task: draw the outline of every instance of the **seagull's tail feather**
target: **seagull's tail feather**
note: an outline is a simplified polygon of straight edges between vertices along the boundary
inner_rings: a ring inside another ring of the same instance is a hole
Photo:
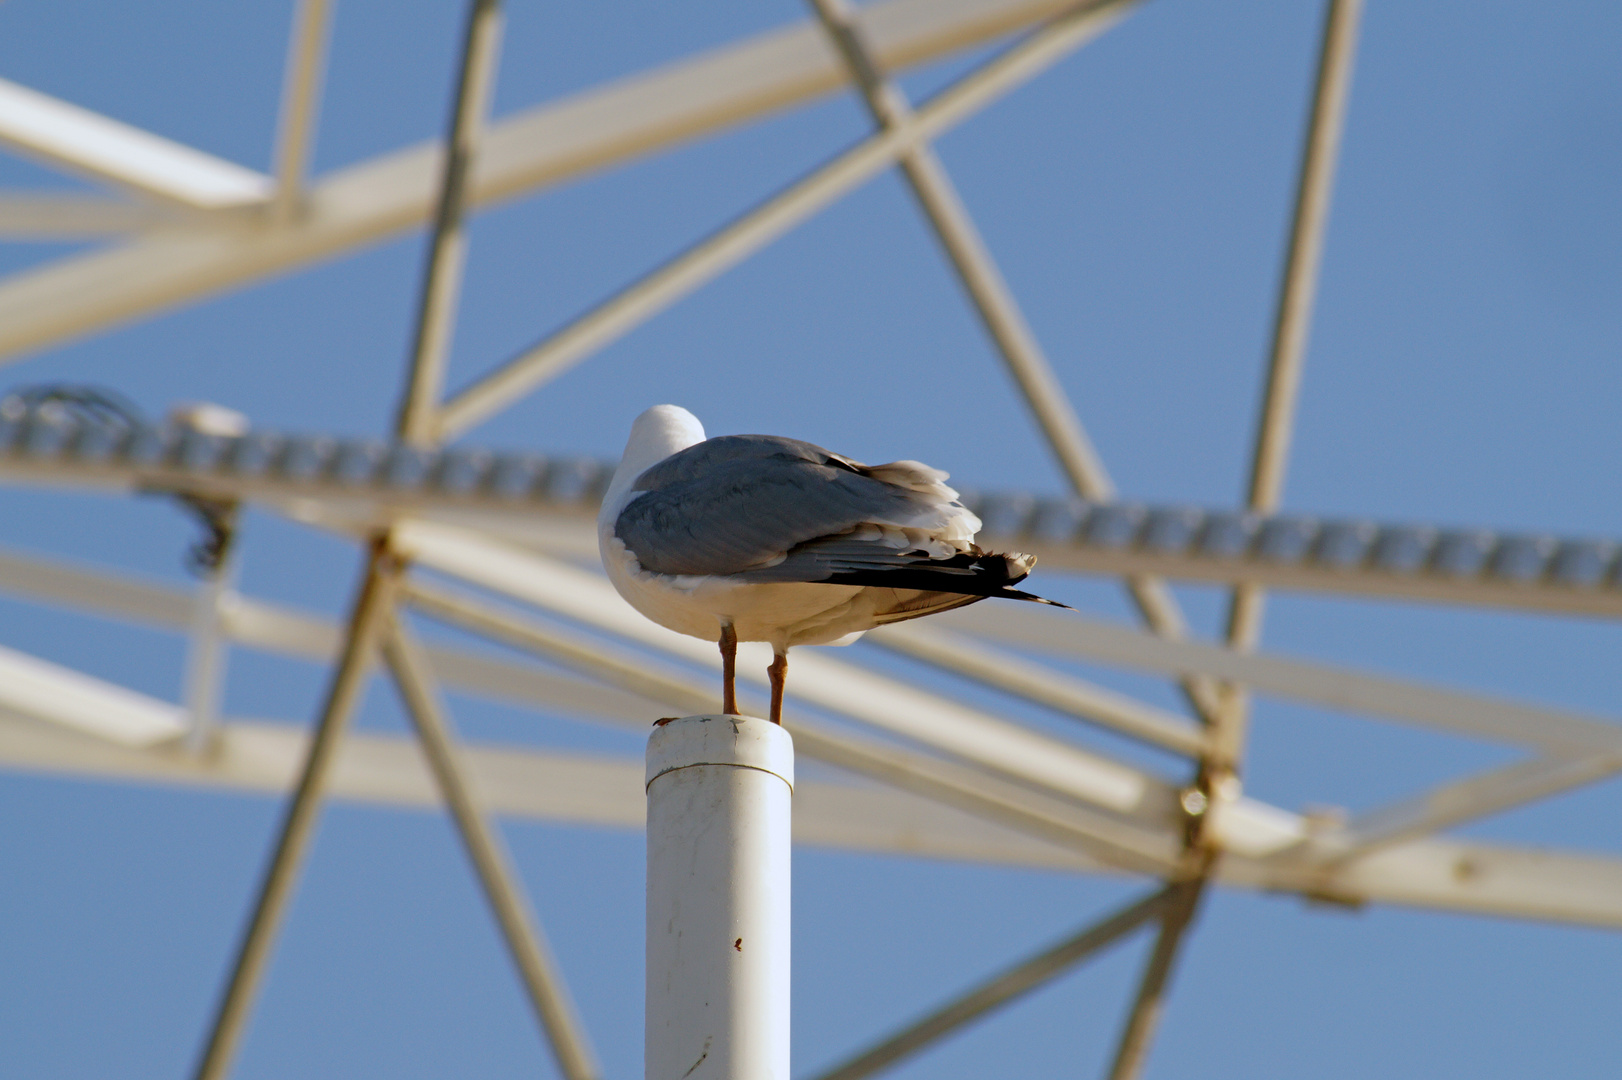
[[[1028,592],[1007,588],[989,595],[1005,598],[1034,602],[1063,608],[1067,610],[1076,610],[1072,606]]]

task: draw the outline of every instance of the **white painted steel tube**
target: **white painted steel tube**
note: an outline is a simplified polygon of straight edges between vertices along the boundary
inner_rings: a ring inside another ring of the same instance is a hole
[[[790,832],[793,767],[793,740],[783,728],[758,718],[708,714],[674,720],[656,729],[647,747],[647,958],[645,1068],[646,1080],[790,1080]]]

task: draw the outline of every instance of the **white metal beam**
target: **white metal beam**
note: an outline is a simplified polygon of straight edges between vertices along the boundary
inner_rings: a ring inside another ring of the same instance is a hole
[[[20,85],[0,79],[0,142],[47,162],[156,197],[201,209],[219,209],[263,203],[270,195],[273,181],[263,174]]]
[[[408,445],[433,450],[441,441],[435,429],[458,306],[467,250],[466,224],[471,173],[487,127],[489,106],[494,90],[504,19],[496,0],[473,0],[475,15],[467,27],[459,77],[443,158],[443,177],[435,204],[434,221],[419,299],[408,381],[396,419],[396,437]],[[564,1069],[575,1080],[578,1062]]]
[[[8,648],[0,647],[0,708],[79,731],[128,746],[143,748],[175,739],[186,731],[185,712],[179,706]]]
[[[905,748],[876,742],[839,729],[793,710],[784,717],[801,754],[1041,838],[1083,850],[1121,868],[1158,873],[1170,867],[1171,837],[1031,789],[983,770]],[[470,631],[536,654],[665,704],[675,712],[693,714],[714,707],[714,690],[641,654],[628,654],[612,643],[584,638],[573,628],[549,627],[534,618],[415,580],[407,586],[411,603],[424,613]]]
[[[0,591],[88,613],[183,631],[189,627],[193,606],[192,592],[105,568],[71,564],[61,560],[0,550]]]
[[[465,694],[529,706],[544,711],[643,726],[660,706],[621,689],[588,683],[569,676],[461,650],[440,647],[428,650],[437,679]],[[0,553],[0,591],[89,613],[184,633],[195,609],[191,592],[11,553]],[[229,593],[221,601],[222,624],[228,639],[239,646],[326,663],[336,660],[342,648],[342,631],[336,620]]]
[[[1291,888],[1346,901],[1383,900],[1449,909],[1622,926],[1622,874],[1603,860],[1516,852],[1447,842],[1408,840],[1330,871],[1292,861],[1256,860],[1233,854],[1224,859],[1224,880],[1264,888]],[[80,775],[141,777],[168,782],[218,784],[280,791],[294,773],[301,754],[299,731],[268,731],[264,736],[281,749],[277,767],[249,748],[260,729],[228,724],[220,757],[199,761],[169,749],[136,751],[35,724],[11,724],[0,739],[0,760],[12,765]],[[964,789],[964,811],[939,810],[956,822],[933,835],[915,819],[896,824],[888,835],[903,848],[940,856],[1058,867],[1099,865],[1059,839],[1068,819],[1053,817],[1047,841],[1022,838],[1040,825],[1041,813],[999,794],[980,777],[981,792]],[[492,774],[505,778],[491,799],[501,812],[557,814],[561,819],[628,825],[640,820],[640,801],[623,811],[628,820],[611,822],[601,804],[578,792],[586,810],[564,808],[548,793],[557,791],[555,776],[543,783],[516,766],[510,770],[499,755],[488,764]],[[465,683],[470,689],[530,702],[551,698],[553,707],[577,712],[591,697],[559,697],[547,674],[467,655]],[[271,648],[299,648],[304,655],[324,654],[338,643],[333,628],[262,605],[244,603],[244,636]],[[426,806],[432,797],[428,777],[414,764],[427,795],[403,794],[391,770],[404,767],[397,758],[336,768],[334,781],[342,795]],[[851,810],[823,835],[865,850],[892,850],[863,830],[872,806],[838,794],[829,803]],[[126,586],[122,598],[125,615],[166,614],[168,625],[183,626],[189,609],[183,597]],[[651,709],[627,694],[620,718],[644,724]],[[974,838],[968,848],[952,849],[941,837],[960,834]],[[563,772],[586,777],[584,789],[600,792],[601,785],[571,765]],[[453,674],[443,658],[433,662],[443,678]],[[74,577],[67,584],[87,591],[91,583]],[[415,750],[406,744],[397,754],[414,761]],[[110,580],[103,595],[120,596]],[[893,781],[907,764],[896,762]]]
[[[85,237],[133,233],[186,221],[188,216],[158,203],[117,200],[105,197],[47,193],[8,192],[0,195],[0,239],[41,241],[60,240],[82,241]]]
[[[154,236],[120,248],[62,261],[0,283],[0,356],[12,356],[343,253],[425,223],[432,212],[441,151],[437,143],[408,148],[340,171],[315,184],[304,216],[281,229]],[[492,125],[473,176],[471,196],[475,205],[512,197],[646,155],[825,95],[845,83],[845,73],[814,23],[805,22],[555,102],[524,110]],[[875,48],[889,68],[907,68],[1035,25],[1075,6],[1066,0],[882,0],[864,12]],[[264,177],[259,199],[270,194],[270,180]]]
[[[289,42],[278,127],[275,163],[274,199],[270,208],[272,220],[278,224],[285,223],[302,209],[307,163],[313,152],[331,18],[329,0],[298,0]]]
[[[1203,730],[1179,716],[1089,682],[1043,667],[970,636],[906,621],[870,631],[863,640],[926,662],[945,671],[965,676],[1183,755],[1198,756],[1207,742]]]
[[[1361,0],[1329,0],[1312,112],[1298,190],[1295,217],[1283,281],[1248,498],[1251,511],[1273,512],[1281,495],[1327,211],[1341,129]],[[1187,837],[1188,855],[1198,868],[1192,878],[1179,884],[1175,901],[1169,906],[1109,1072],[1110,1080],[1135,1080],[1145,1066],[1181,942],[1198,911],[1206,881],[1214,865],[1210,816],[1195,819]],[[1249,693],[1244,687],[1226,682],[1220,689],[1220,708],[1209,716],[1209,740],[1195,777],[1198,793],[1213,810],[1221,806],[1225,790],[1239,781],[1249,719]],[[1225,636],[1229,649],[1249,654],[1260,639],[1265,594],[1254,582],[1240,582],[1231,593]]]
[[[1239,668],[1217,667],[1212,675],[1241,675],[1268,690],[1336,706],[1395,712],[1461,733],[1518,741],[1546,738],[1558,747],[1592,751],[1587,757],[1549,761],[1547,775],[1499,792],[1491,782],[1466,782],[1494,801],[1481,807],[1484,814],[1513,790],[1530,799],[1606,775],[1608,755],[1622,745],[1605,722],[1264,656],[1243,658]],[[456,650],[430,649],[436,676],[462,692],[547,709],[641,726],[659,707],[706,707],[708,691],[695,690],[693,700],[668,704],[621,681],[620,688],[587,684],[574,678]],[[85,610],[183,630],[191,609],[187,593],[14,555],[0,556],[0,589]],[[334,658],[342,642],[335,622],[234,595],[223,606],[224,625],[232,640],[243,646],[324,661]],[[1079,638],[1083,655],[1174,674],[1182,664],[1198,669],[1204,660],[1233,661],[1228,651],[1200,645],[1169,646],[1148,635],[1069,616],[1050,628],[1033,630],[1035,642],[1047,648],[1066,630]],[[1226,826],[1238,849],[1257,853],[1288,848],[1302,840],[1300,822],[1292,815],[1274,816],[1247,801],[1240,804],[1241,822]],[[1077,712],[1122,710],[1141,721],[1144,707],[1130,699],[1070,701],[1068,679],[1046,687],[1053,673],[1018,660],[1022,694],[1040,699],[1053,690]],[[934,649],[940,630],[910,627],[924,642],[924,652],[937,661],[958,663],[980,645],[958,639],[947,656]],[[1153,710],[1146,713],[1167,729],[1172,722]],[[710,664],[709,649],[698,649],[694,659]],[[1105,647],[1086,652],[1095,637],[1101,637]],[[1399,840],[1416,831],[1405,826]],[[1435,829],[1452,823],[1438,818]]]
[[[899,157],[899,166],[958,275],[975,308],[1072,486],[1084,497],[1108,499],[1114,490],[1106,471],[1036,337],[942,163],[929,144],[920,141]],[[810,0],[832,41],[841,52],[857,89],[880,130],[899,130],[917,122],[911,102],[878,67],[859,11],[846,0]]]
[[[1239,656],[1216,646],[1193,642],[1168,642],[1144,632],[1071,613],[1058,617],[1017,607],[983,604],[937,617],[923,635],[950,627],[1041,653],[1173,675],[1188,671],[1244,682],[1266,693],[1346,711],[1383,716],[1474,737],[1539,748],[1557,757],[1622,748],[1622,726],[1602,718],[1512,702],[1267,654]],[[92,613],[181,630],[187,627],[193,605],[188,592],[109,573],[14,553],[0,552],[0,590]],[[332,659],[340,642],[335,624],[299,612],[234,595],[223,604],[226,631],[237,644],[316,659]],[[447,682],[469,690],[481,684],[511,686],[514,700],[542,701],[549,691],[534,682],[546,675],[453,650],[435,650],[436,668]],[[533,684],[534,693],[519,688]]]
[[[897,162],[996,348],[1074,491],[1084,498],[1110,499],[1114,485],[1039,343],[945,169],[927,141],[915,141],[900,155]],[[897,134],[916,128],[937,105],[932,101],[916,113],[908,99],[886,75],[868,36],[861,13],[845,0],[810,0],[830,39],[840,54],[880,133]],[[1174,597],[1161,581],[1141,576],[1127,580],[1128,592],[1145,620],[1158,634],[1181,638],[1187,623]],[[1210,724],[1217,717],[1214,689],[1198,679],[1185,680],[1183,689],[1194,710]]]
[[[1216,872],[1220,884],[1300,893],[1311,899],[1342,904],[1387,903],[1446,911],[1571,923],[1622,929],[1622,859],[1580,853],[1424,838],[1397,844],[1328,871],[1278,865],[1225,855]]]
[[[1378,849],[1475,820],[1600,781],[1622,771],[1622,747],[1611,751],[1565,757],[1542,757],[1472,776],[1361,814],[1339,831],[1322,836],[1305,848],[1303,857],[1338,864],[1359,859]]]
[[[1445,798],[1409,806],[1412,814],[1447,814],[1408,822],[1398,830],[1371,820],[1355,826],[1388,845],[1424,829],[1446,827],[1462,812],[1486,813],[1510,800],[1537,797],[1606,775],[1611,726],[1582,717],[1506,706],[1497,702],[1266,657],[1250,658],[1239,669],[1218,668],[1213,675],[1235,675],[1338,707],[1396,708],[1461,731],[1455,720],[1483,714],[1499,725],[1485,732],[1472,725],[1462,731],[1519,741],[1542,732],[1566,749],[1602,748],[1584,758],[1561,758],[1516,768],[1511,786],[1478,777]],[[456,650],[430,650],[436,676],[464,692],[562,712],[641,726],[661,707],[683,707],[708,700],[707,690],[694,689],[694,701],[666,706],[659,696],[585,683],[574,678]],[[179,630],[185,627],[192,607],[187,593],[15,555],[0,556],[0,589],[49,602]],[[317,660],[331,660],[342,644],[335,622],[241,597],[231,597],[224,606],[225,627],[237,644]],[[1173,672],[1184,662],[1199,668],[1201,659],[1232,659],[1231,653],[1208,646],[1171,647],[1137,631],[1104,627],[1118,648],[1096,650],[1105,660],[1147,662],[1153,671],[1169,661]],[[1251,845],[1283,851],[1301,839],[1296,820],[1286,815],[1264,843],[1251,825]],[[1347,842],[1329,848],[1326,835],[1310,851],[1319,862],[1346,850]],[[1072,615],[1063,622],[1087,640],[1095,626]],[[1051,645],[1061,627],[1037,631],[1037,641]],[[1133,655],[1145,647],[1150,655]]]
[[[398,563],[382,543],[374,543],[367,552],[366,569],[352,608],[342,656],[331,676],[314,733],[298,771],[298,777],[255,897],[252,913],[237,948],[226,987],[219,1001],[195,1073],[196,1080],[220,1080],[227,1075],[242,1036],[315,831],[332,768],[346,728],[365,691],[378,640],[395,602]]]
[[[1110,810],[1162,824],[1174,812],[1175,794],[1162,782],[1145,773],[860,668],[814,653],[796,658],[797,676],[789,691],[801,700],[857,719],[932,748]],[[486,538],[474,532],[409,521],[394,530],[399,550],[419,564],[587,623],[706,667],[719,667],[719,653],[709,644],[664,629],[631,609],[604,578]],[[765,666],[740,664],[739,677],[755,683],[766,683]]]
[[[559,966],[498,830],[489,819],[484,791],[472,774],[430,672],[426,656],[395,611],[383,640],[383,651],[441,795],[454,822],[543,1029],[557,1065],[567,1080],[591,1080],[600,1075],[600,1067]],[[485,0],[474,9],[480,13],[495,11],[494,0]]]
[[[886,168],[927,139],[936,137],[1107,29],[1122,16],[1117,3],[1064,16],[953,83],[926,103],[905,125],[885,129],[828,162],[453,396],[446,404],[437,434],[452,439],[540,384],[619,337],[741,261]]]
[[[1349,835],[1323,834],[1306,847],[1299,819],[1247,801],[1240,804],[1241,821],[1219,824],[1236,850],[1318,861],[1342,859],[1532,799],[1603,778],[1616,768],[1617,741],[1587,755],[1538,760],[1510,770],[1464,781],[1353,822]],[[640,727],[660,708],[708,708],[708,691],[695,686],[682,701],[666,701],[659,693],[610,678],[615,685],[595,685],[567,676],[457,650],[439,648],[428,650],[436,677],[462,692],[560,713],[590,717]],[[184,629],[191,607],[186,593],[12,555],[0,555],[0,590],[174,629]],[[223,606],[224,626],[234,643],[282,654],[330,662],[342,645],[336,622],[234,595]],[[1350,679],[1354,695],[1381,694],[1369,704],[1417,705],[1424,716],[1466,717],[1484,703],[1491,711],[1503,703],[1428,690],[1327,669],[1330,679],[1318,696]],[[1108,692],[1098,701],[1090,690],[1079,703],[1070,699],[1070,679],[1047,685],[1055,674],[1015,659],[1020,693],[1040,700],[1057,692],[1059,704],[1084,714],[1116,712],[1172,730],[1175,723],[1198,735],[1185,723]],[[1592,746],[1591,739],[1609,734],[1606,725],[1557,713],[1512,711],[1503,719],[1515,733],[1548,729],[1566,746]],[[918,640],[906,640],[903,651],[955,665],[974,678],[979,670],[961,665],[984,646],[931,628],[906,628]],[[1279,660],[1293,687],[1323,672]],[[1130,642],[1156,641],[1146,635],[1122,629]],[[1189,646],[1214,657],[1231,655],[1208,646]],[[1260,670],[1273,674],[1275,658],[1261,657]],[[936,648],[942,636],[955,646],[944,655]],[[1561,725],[1575,719],[1583,725],[1569,732]],[[1344,693],[1329,700],[1344,707]],[[898,637],[889,628],[880,638]]]
[[[1310,326],[1356,48],[1362,0],[1335,0],[1328,7],[1311,116],[1303,153],[1287,257],[1280,287],[1267,377],[1253,456],[1247,503],[1250,510],[1265,514],[1275,512],[1281,501]],[[1226,634],[1231,647],[1250,652],[1260,638],[1262,591],[1255,583],[1243,583],[1233,590]],[[1233,712],[1236,726],[1243,727],[1245,707],[1241,696]]]
[[[981,604],[935,617],[935,622],[1050,655],[1099,662],[1163,674],[1200,673],[1248,685],[1261,692],[1345,711],[1362,712],[1478,738],[1537,747],[1554,754],[1613,749],[1622,744],[1622,725],[1599,718],[1350,671],[1328,665],[1268,655],[1238,655],[1222,647],[1192,642],[1170,642],[1135,630],[1070,613],[1060,617],[1028,610],[1028,606]]]
[[[1395,845],[1332,872],[1229,855],[1219,866],[1217,881],[1231,887],[1296,892],[1338,904],[1380,903],[1622,929],[1622,860],[1574,853],[1422,839]],[[1076,850],[901,791],[803,781],[796,785],[796,840],[840,849],[1095,873],[1108,867]],[[304,756],[309,734],[294,725],[225,723],[219,753],[200,759],[169,748],[137,749],[89,739],[64,729],[0,717],[0,767],[70,777],[267,793],[288,791]],[[500,813],[577,824],[636,829],[644,817],[641,762],[475,745],[466,749],[470,764],[493,809]],[[335,797],[392,806],[426,808],[438,805],[436,791],[417,746],[407,738],[356,733],[347,736],[333,769],[330,789]]]
[[[889,1067],[962,1026],[1014,1000],[1072,968],[1076,964],[1115,942],[1161,912],[1174,890],[1164,888],[1109,915],[1063,941],[999,973],[925,1017],[820,1075],[817,1080],[860,1080]]]
[[[1145,1065],[1164,1007],[1165,998],[1182,942],[1196,915],[1208,882],[1209,870],[1203,869],[1193,877],[1170,885],[1171,898],[1161,913],[1159,931],[1142,975],[1108,1071],[1108,1080],[1135,1080]]]
[[[1095,872],[1109,868],[1072,847],[1051,843],[907,792],[885,787],[848,785],[802,778],[796,784],[795,841],[819,847],[1001,865]],[[309,734],[296,724],[232,721],[222,726],[218,753],[201,757],[163,749],[129,748],[0,715],[0,768],[93,781],[150,784],[205,791],[281,794],[290,789],[306,749]],[[641,829],[645,815],[643,763],[629,759],[488,745],[464,746],[468,766],[493,812],[518,818],[627,829]],[[350,733],[338,753],[329,790],[332,798],[401,809],[438,808],[439,794],[415,741],[405,736]]]

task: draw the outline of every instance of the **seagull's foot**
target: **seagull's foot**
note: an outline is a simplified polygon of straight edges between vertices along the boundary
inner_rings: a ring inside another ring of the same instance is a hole
[[[782,706],[787,666],[786,649],[775,654],[773,663],[767,668],[771,683],[771,695],[770,722],[781,725]]]
[[[733,625],[729,622],[724,622],[721,627],[719,645],[723,662],[723,696],[722,713],[734,716],[738,712],[735,695],[736,653],[738,640]]]

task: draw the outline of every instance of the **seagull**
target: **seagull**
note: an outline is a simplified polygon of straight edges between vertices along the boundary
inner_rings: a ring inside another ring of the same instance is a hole
[[[994,597],[1065,606],[1011,587],[1027,576],[1036,559],[1028,554],[986,552],[972,541],[982,521],[959,502],[946,473],[909,459],[871,467],[807,442],[767,434],[707,437],[699,419],[682,407],[658,404],[637,417],[598,516],[599,554],[613,586],[637,611],[668,629],[719,644],[723,662],[723,713],[735,714],[736,645],[740,640],[772,643],[770,722],[780,723],[788,650],[793,645],[848,644],[873,627],[941,612]]]

